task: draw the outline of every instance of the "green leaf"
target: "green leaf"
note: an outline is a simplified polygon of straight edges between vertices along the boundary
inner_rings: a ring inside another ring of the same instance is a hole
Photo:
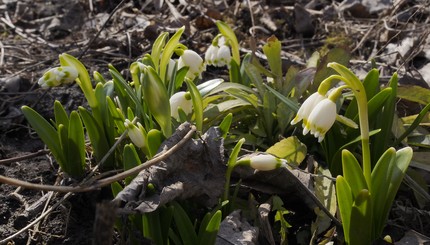
[[[359,163],[355,157],[351,152],[347,150],[343,150],[342,153],[342,157],[343,175],[345,179],[350,185],[352,194],[354,197],[357,196],[362,189],[368,189],[368,187],[365,179],[363,173],[363,171]]]
[[[190,219],[187,214],[184,210],[178,203],[174,202],[172,204],[174,207],[174,212],[173,217],[180,236],[183,242],[183,244],[190,244],[188,245],[196,244],[198,240],[198,238],[193,225]]]
[[[246,101],[253,105],[256,108],[258,108],[258,100],[254,94],[250,94],[247,92],[239,89],[233,88],[228,88],[224,90],[227,93],[235,97],[244,101]]]
[[[115,91],[123,108],[123,110],[125,110],[129,107],[134,108],[136,113],[139,117],[144,114],[143,106],[142,105],[141,98],[137,97],[137,92],[134,91],[132,87],[128,84],[122,76],[113,66],[109,66],[109,71],[112,77],[114,83]]]
[[[70,164],[69,168],[70,170],[69,174],[74,177],[80,177],[84,174],[85,162],[85,136],[83,127],[81,119],[77,111],[72,111],[70,115],[70,119],[68,131],[68,155],[67,164]]]
[[[162,81],[156,72],[152,67],[147,67],[145,70],[145,81],[143,86],[144,96],[147,104],[151,113],[154,117],[157,122],[160,126],[163,133],[165,137],[169,137],[172,133],[171,119],[170,104],[166,89]]]
[[[47,146],[59,164],[63,164],[65,161],[65,157],[62,150],[59,136],[55,128],[46,120],[39,114],[31,108],[27,106],[23,106],[21,109],[24,115],[32,127],[36,132],[41,139]]]
[[[305,144],[304,144],[295,136],[290,136],[289,138],[283,139],[272,146],[266,150],[266,152],[276,156],[279,158],[285,159],[290,163],[297,165],[298,165],[303,161],[305,157],[307,152],[307,148]]]
[[[109,85],[112,84],[113,87],[113,83],[109,82],[104,84],[99,83],[97,84],[95,89],[95,93],[99,106],[100,113],[101,117],[101,121],[98,121],[98,124],[102,126],[99,128],[103,128],[103,132],[102,132],[107,140],[109,145],[114,145],[115,131],[116,133],[114,125],[115,126],[112,115],[111,114],[108,107],[106,99],[110,96],[108,96]],[[97,119],[93,111],[93,116]]]
[[[131,169],[141,164],[141,162],[136,150],[133,144],[128,144],[124,146],[123,156],[124,170],[125,171]],[[126,178],[125,179],[125,185],[126,185],[130,184],[132,180],[136,177],[137,173],[136,175],[129,176]]]
[[[202,97],[199,91],[196,86],[192,81],[186,80],[187,86],[191,96],[193,107],[194,117],[196,125],[196,127],[198,131],[202,131],[203,129],[203,106]]]
[[[181,36],[185,29],[185,25],[184,27],[179,28],[175,34],[171,37],[165,46],[163,50],[160,63],[160,67],[159,68],[160,70],[158,74],[155,72],[161,79],[164,85],[166,81],[166,73],[169,62],[171,57],[179,42]],[[153,58],[154,62],[155,62],[154,56]]]
[[[59,125],[62,124],[67,128],[68,128],[69,122],[69,118],[64,108],[58,100],[57,99],[54,103],[54,112],[56,127],[58,128]]]
[[[385,207],[385,203],[387,199],[392,173],[390,170],[390,166],[395,165],[395,161],[396,153],[395,149],[391,147],[384,152],[377,162],[373,170],[371,176],[371,190],[373,195],[372,202],[372,206],[374,211],[373,220],[373,234],[376,235],[380,234],[386,222],[382,220],[386,212]]]
[[[62,170],[63,171],[68,174],[71,175],[71,168],[72,170],[71,162],[69,158],[69,148],[68,143],[69,145],[68,129],[63,124],[59,124],[61,125],[58,125],[58,136],[60,140],[60,144],[62,151],[62,155],[64,156],[64,160],[65,161],[61,162],[57,160],[59,165]]]
[[[229,157],[229,159],[227,165],[230,168],[234,167],[236,164],[238,155],[241,149],[242,144],[245,142],[245,139],[243,138],[239,140],[233,149]]]
[[[161,232],[163,239],[165,245],[169,244],[169,240],[168,239],[170,230],[172,225],[173,215],[175,210],[173,206],[170,206],[166,207],[162,207],[160,211],[161,211],[159,216],[161,227],[160,225]]]
[[[385,205],[382,212],[378,214],[380,218],[381,224],[380,230],[377,230],[376,234],[377,236],[381,235],[385,224],[388,218],[389,212],[398,190],[403,180],[405,174],[412,158],[413,153],[412,148],[406,147],[401,149],[396,152],[395,160],[395,164],[392,164],[388,170],[391,172],[391,176],[390,176],[387,194],[385,201]]]
[[[343,176],[338,176],[336,179],[336,192],[338,203],[339,210],[340,212],[345,239],[346,243],[350,243],[350,235],[351,215],[353,202],[353,198],[350,186]]]
[[[404,86],[398,87],[397,95],[399,98],[414,102],[420,103],[421,104],[426,105],[430,103],[430,89],[419,86]]]
[[[161,55],[161,54],[166,43],[167,39],[169,35],[167,32],[162,32],[157,38],[154,42],[152,47],[151,56],[154,66],[155,70],[158,71],[159,66],[159,62]]]
[[[116,197],[120,191],[121,192],[123,189],[123,187],[117,182],[113,182],[111,185],[111,189],[113,197]]]
[[[158,209],[150,213],[146,213],[142,215],[143,231],[145,237],[149,238],[154,241],[155,244],[160,244],[162,245],[167,244],[167,236],[165,237],[163,236],[162,231],[160,219],[160,212],[161,208]]]
[[[393,136],[392,131],[392,127],[396,108],[397,98],[396,99],[398,88],[398,80],[397,73],[394,73],[390,80],[389,85],[392,91],[389,97],[385,102],[383,110],[379,115],[378,120],[377,118],[375,127],[382,129],[379,135],[373,139],[372,139],[371,143],[374,147],[371,147],[371,159],[378,159],[388,147],[388,146],[392,144],[392,138]]]
[[[267,39],[267,43],[263,46],[263,51],[267,58],[271,71],[275,76],[274,78],[276,82],[275,83],[277,88],[280,89],[282,88],[282,74],[283,74],[282,70],[281,49],[281,42],[274,36],[272,36]]]
[[[220,124],[219,127],[222,133],[222,137],[225,139],[226,138],[230,128],[232,122],[233,114],[231,113],[229,113],[223,120]]]
[[[79,107],[79,111],[87,132],[91,143],[94,150],[94,154],[96,158],[97,161],[100,161],[109,150],[110,148],[103,132],[99,125],[91,114],[91,113],[87,111],[88,110],[82,107]],[[107,165],[109,166],[109,162]]]
[[[367,189],[362,189],[356,197],[353,204],[351,212],[351,224],[349,229],[350,241],[348,244],[352,245],[371,244],[373,240],[372,233],[372,228],[370,224],[372,223],[372,208],[371,195]]]
[[[240,73],[240,68],[236,61],[232,59],[230,62],[229,75],[230,81],[234,83],[237,83],[242,84],[242,77]]]
[[[160,146],[164,139],[163,135],[160,131],[155,129],[151,129],[147,134],[147,143],[149,158],[151,158],[156,155]]]
[[[289,107],[292,111],[297,112],[299,108],[298,103],[281,94],[269,86],[265,84],[264,85],[265,87],[279,99]]]
[[[209,217],[211,217],[203,232],[199,232],[198,239],[198,244],[202,245],[211,244],[215,244],[216,239],[219,229],[222,217],[222,213],[221,210],[217,210],[213,215],[211,213]]]
[[[169,98],[170,97],[173,95],[175,91],[179,90],[182,86],[184,81],[185,81],[185,77],[189,69],[189,67],[187,66],[185,66],[180,69],[176,71],[174,81],[174,89],[171,90],[169,94]]]
[[[397,146],[399,144],[417,128],[423,119],[427,114],[427,113],[430,109],[430,103],[423,108],[413,122],[406,130],[393,144],[393,146]]]
[[[257,67],[250,63],[245,63],[244,65],[246,74],[247,74],[252,82],[252,84],[256,87],[261,99],[263,97],[266,90],[263,80],[259,71],[257,68]]]
[[[124,124],[125,118],[120,109],[116,107],[115,103],[114,103],[110,97],[106,97],[107,106],[117,128],[118,128],[118,132],[121,134],[125,131],[125,127]]]

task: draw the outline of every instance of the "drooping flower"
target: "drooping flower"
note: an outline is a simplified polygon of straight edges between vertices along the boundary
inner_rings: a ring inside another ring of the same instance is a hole
[[[186,78],[193,80],[197,77],[201,78],[201,74],[205,69],[205,65],[202,58],[195,52],[191,50],[184,50],[183,53],[178,60],[178,70],[185,66],[189,67],[189,69],[186,75]]]
[[[306,133],[310,131],[312,135],[314,135],[320,143],[324,138],[326,133],[333,125],[336,119],[337,112],[336,111],[336,104],[331,99],[327,98],[318,103],[312,111],[309,116],[306,125],[305,123],[304,132],[306,129]]]
[[[230,66],[230,62],[232,58],[230,48],[227,44],[225,38],[222,36],[218,36],[220,37],[216,37],[212,43],[208,48],[205,54],[205,60],[206,64],[215,66],[219,67],[226,66],[224,65]]]
[[[125,119],[124,125],[128,130],[128,135],[133,144],[140,148],[142,148],[146,146],[146,132],[142,125],[138,122],[137,121],[137,126],[130,121],[129,119]]]
[[[218,62],[218,66],[226,66],[224,65],[230,66],[230,62],[232,58],[232,57],[229,46],[223,45],[219,48],[217,55]]]
[[[215,65],[214,62],[217,58],[219,47],[212,44],[211,44],[206,51],[205,56],[205,60],[206,64],[211,65]]]
[[[61,66],[59,67],[51,68],[51,69],[44,73],[44,75],[38,80],[38,84],[43,88],[58,86],[62,84],[69,84],[75,81],[75,80],[78,76],[78,72],[74,67],[70,66]]]
[[[315,92],[305,100],[299,109],[296,116],[295,117],[291,122],[292,125],[294,125],[302,120],[303,120],[303,127],[304,129],[306,125],[310,114],[315,107],[318,103],[325,99],[325,96],[319,93],[320,92]],[[305,135],[309,132],[304,130],[303,134]]]
[[[171,116],[177,120],[179,119],[179,115],[178,110],[180,107],[188,116],[192,111],[192,102],[191,97],[187,96],[187,92],[181,91],[176,93],[169,99],[171,111]]]

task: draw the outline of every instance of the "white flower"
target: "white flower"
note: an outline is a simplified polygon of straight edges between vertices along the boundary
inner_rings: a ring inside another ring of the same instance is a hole
[[[308,118],[312,111],[318,103],[325,99],[325,96],[324,96],[317,92],[315,92],[305,100],[299,109],[296,116],[291,122],[292,126],[293,125],[297,123],[302,120],[303,120],[303,127],[305,128],[306,123],[307,125]],[[305,135],[309,132],[304,129],[303,134]]]
[[[179,119],[178,108],[181,108],[187,115],[191,113],[192,111],[192,100],[186,96],[187,93],[183,91],[179,91],[181,92],[178,92],[173,95],[172,96],[169,101],[170,102],[171,116],[177,120]]]
[[[194,81],[195,77],[201,77],[201,73],[205,70],[205,65],[202,58],[195,52],[191,50],[184,50],[183,54],[180,57],[178,61],[178,70],[185,66],[189,67],[189,69],[186,75],[186,79],[187,78]]]
[[[273,170],[282,166],[283,162],[278,158],[272,155],[268,154],[258,154],[260,155],[253,156],[249,159],[250,161],[250,166],[255,169],[257,170],[264,171],[268,171]]]
[[[129,119],[125,119],[124,125],[128,130],[128,135],[133,144],[140,148],[142,148],[146,146],[146,133],[142,125],[138,122],[137,121],[137,126],[132,123]]]
[[[58,86],[62,84],[68,84],[74,82],[77,77],[78,77],[78,73],[76,69],[74,67],[68,66],[63,66],[59,67],[56,67],[49,70],[38,80],[38,84],[43,88]]]
[[[209,65],[214,65],[214,62],[217,58],[219,47],[211,44],[207,50],[205,54],[205,62]]]
[[[230,62],[232,57],[231,54],[229,46],[223,45],[221,47],[220,45],[217,55],[217,60],[214,62],[216,62],[218,66],[226,66],[224,65],[230,66]]]
[[[336,105],[331,99],[327,98],[318,103],[315,107],[310,114],[306,124],[305,125],[304,132],[306,129],[306,133],[310,131],[316,138],[317,136],[319,143],[323,140],[327,131],[331,128],[334,123],[336,119],[337,112],[336,111]]]

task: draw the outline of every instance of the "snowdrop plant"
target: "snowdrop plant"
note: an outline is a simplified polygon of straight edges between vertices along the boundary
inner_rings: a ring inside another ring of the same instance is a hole
[[[368,102],[365,89],[361,81],[347,68],[337,63],[329,63],[328,66],[335,70],[339,75],[333,75],[322,82],[318,90],[318,95],[312,95],[302,105],[297,116],[292,122],[294,124],[301,120],[304,120],[304,134],[309,130],[321,141],[325,134],[331,127],[336,118],[336,113],[334,101],[342,89],[349,88],[352,92],[357,103],[358,111],[358,119],[360,127],[361,153],[361,165],[352,153],[344,148],[342,152],[343,175],[339,175],[336,180],[336,192],[346,244],[369,244],[382,235],[382,231],[388,218],[389,211],[412,157],[412,148],[406,147],[397,151],[392,147],[387,149],[375,163],[372,171],[372,164],[369,140]],[[335,78],[347,84],[338,88],[327,98],[320,97],[327,92],[327,87]]]

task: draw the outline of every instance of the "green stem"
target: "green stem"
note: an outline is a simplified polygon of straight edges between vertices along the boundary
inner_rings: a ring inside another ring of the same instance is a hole
[[[229,199],[229,196],[230,182],[232,172],[235,166],[236,165],[229,165],[226,172],[226,180],[224,190],[224,195],[222,201],[225,201]]]
[[[341,76],[336,78],[338,78],[346,83],[352,90],[357,101],[359,117],[360,130],[362,142],[363,174],[367,183],[370,193],[371,191],[371,162],[369,140],[369,134],[368,111],[368,103],[366,94],[364,86],[361,82],[350,70],[343,66],[337,63],[328,63],[328,67],[330,67],[337,71]]]

